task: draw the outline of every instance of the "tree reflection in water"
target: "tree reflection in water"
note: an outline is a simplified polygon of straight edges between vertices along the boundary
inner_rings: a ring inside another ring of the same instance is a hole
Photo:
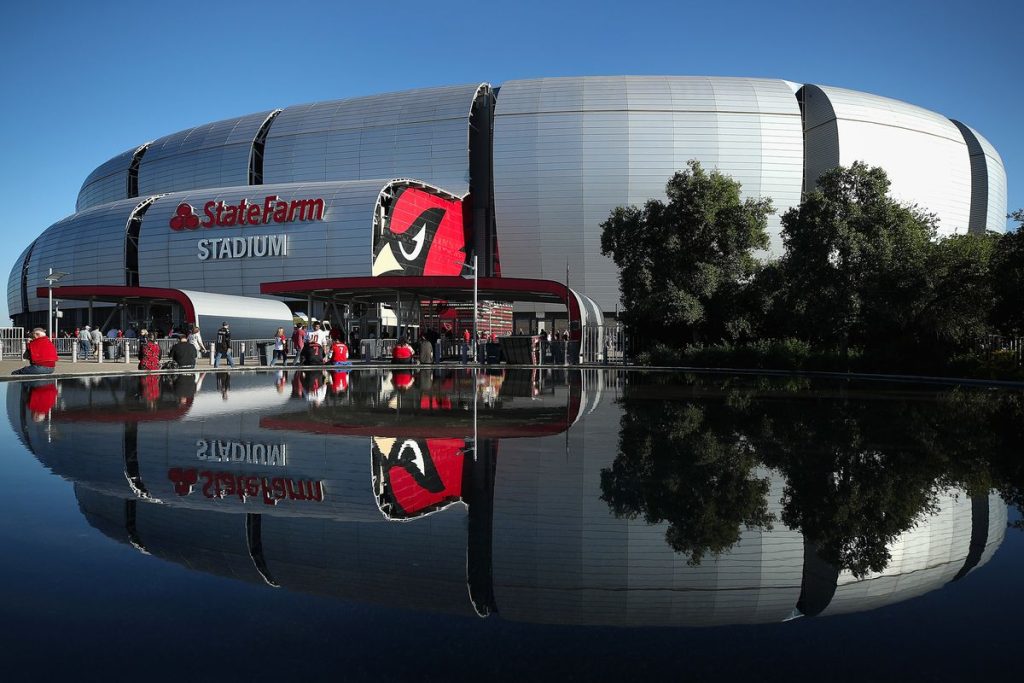
[[[692,565],[729,550],[739,539],[743,528],[769,530],[774,520],[767,499],[769,484],[759,467],[777,471],[785,478],[781,522],[803,533],[808,545],[825,564],[860,577],[885,569],[891,559],[890,544],[934,511],[939,493],[957,486],[974,496],[996,489],[1008,503],[1021,509],[1024,502],[1024,465],[1020,456],[1024,439],[1024,402],[1018,392],[960,387],[927,392],[904,385],[839,382],[821,383],[798,379],[687,377],[639,374],[631,377],[623,393],[619,452],[612,466],[601,471],[602,496],[616,516],[668,523],[665,540]]]

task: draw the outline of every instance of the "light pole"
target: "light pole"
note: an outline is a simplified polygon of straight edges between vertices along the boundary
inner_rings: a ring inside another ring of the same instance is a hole
[[[472,260],[472,265],[468,264],[462,264],[464,268],[472,268],[473,288],[473,337],[472,341],[473,357],[473,361],[477,362],[478,338],[478,256],[474,253]]]
[[[43,278],[48,284],[48,335],[52,340],[53,334],[53,302],[52,291],[54,284],[70,274],[62,271],[54,271],[52,267],[48,269],[48,275]]]

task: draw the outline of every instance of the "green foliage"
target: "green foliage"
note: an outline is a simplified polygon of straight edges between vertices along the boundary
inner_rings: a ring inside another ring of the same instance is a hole
[[[832,346],[864,345],[901,336],[909,326],[919,306],[920,293],[927,288],[928,248],[935,235],[935,219],[914,207],[906,207],[888,197],[889,181],[884,170],[857,162],[848,168],[840,167],[825,173],[799,206],[786,212],[782,219],[785,254],[779,266],[786,290],[784,305],[790,313],[791,332],[800,338]]]
[[[995,328],[1003,334],[1019,336],[1024,334],[1024,230],[1024,208],[1010,214],[1010,218],[1021,224],[1016,231],[1007,233],[1000,239],[998,247],[992,258],[992,291],[994,299],[992,309],[992,322]]]
[[[741,527],[770,529],[774,518],[767,510],[768,481],[752,473],[756,462],[750,447],[734,439],[723,412],[710,413],[691,402],[643,402],[633,405],[627,400],[620,431],[620,454],[612,467],[601,472],[602,498],[617,516],[628,518],[642,517],[651,524],[667,521],[666,541],[675,550],[688,556],[689,565],[699,564],[706,553],[717,556],[739,541]]]
[[[633,330],[654,341],[738,339],[754,327],[742,305],[744,288],[757,269],[754,250],[767,248],[766,218],[773,211],[769,200],[740,199],[740,184],[717,171],[706,172],[697,161],[690,161],[687,170],[677,172],[666,184],[667,203],[651,199],[642,207],[616,207],[602,225],[601,252],[612,257],[619,269],[620,290],[625,311],[624,320]]]
[[[701,374],[663,376],[634,376],[624,390],[618,457],[601,476],[602,496],[616,516],[668,523],[666,541],[695,565],[707,554],[724,553],[739,540],[743,528],[767,528],[776,521],[770,507],[781,504],[781,521],[801,533],[823,562],[860,576],[886,569],[893,541],[935,512],[939,494],[961,487],[969,496],[986,496],[995,488],[1008,503],[1024,510],[1024,399],[1019,392],[963,388],[939,390],[838,381],[756,377],[723,379]],[[777,471],[786,480],[781,499],[769,500],[762,467]]]
[[[664,344],[655,344],[648,351],[638,354],[637,362],[642,365],[670,367],[728,368],[800,370],[835,370],[844,368],[851,358],[843,358],[838,350],[813,348],[807,341],[789,338],[780,340],[772,339],[762,339],[736,344],[725,342],[713,345],[677,347]],[[855,361],[859,354],[858,350],[852,350],[852,357]]]

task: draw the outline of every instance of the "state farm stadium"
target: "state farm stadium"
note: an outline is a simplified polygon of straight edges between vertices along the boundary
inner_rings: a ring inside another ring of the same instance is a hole
[[[844,89],[771,79],[619,76],[522,80],[441,87],[283,107],[206,124],[140,143],[99,165],[83,182],[73,214],[46,228],[20,255],[9,274],[8,305],[16,326],[46,325],[48,307],[46,277],[51,270],[68,273],[53,291],[62,312],[61,331],[84,325],[200,325],[210,331],[229,319],[237,338],[266,338],[300,311],[368,336],[429,327],[458,334],[471,323],[474,279],[483,331],[501,334],[565,328],[576,340],[612,321],[619,309],[618,270],[600,251],[600,226],[612,208],[664,197],[666,181],[692,158],[739,181],[746,197],[770,197],[777,211],[769,220],[770,256],[781,253],[780,218],[826,170],[860,160],[888,171],[893,196],[936,214],[941,235],[1005,230],[1006,176],[1000,156],[984,137],[968,125],[904,102]]]

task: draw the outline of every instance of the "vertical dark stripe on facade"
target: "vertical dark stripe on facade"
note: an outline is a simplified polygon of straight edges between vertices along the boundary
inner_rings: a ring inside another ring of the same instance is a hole
[[[22,315],[29,315],[28,298],[28,276],[30,260],[34,249],[38,241],[38,238],[31,243],[26,253],[25,258],[22,266],[21,281],[20,285],[22,305]]]
[[[128,498],[125,502],[125,530],[129,541],[132,545],[140,550],[146,550],[137,529],[137,500]]]
[[[470,210],[475,252],[478,256],[482,276],[493,276],[497,274],[496,246],[497,242],[494,214],[493,167],[493,141],[495,92],[486,84],[478,89],[471,108],[469,123]]]
[[[800,595],[797,604],[797,609],[802,615],[810,617],[818,615],[826,609],[834,596],[837,586],[839,571],[837,567],[823,560],[819,554],[817,544],[805,538],[804,551],[803,571]]]
[[[266,563],[263,551],[262,538],[262,515],[253,513],[247,513],[245,518],[247,546],[250,558],[256,570],[268,585],[275,587],[280,586],[273,578]]]
[[[146,143],[135,150],[132,160],[128,169],[127,177],[126,198],[133,198],[138,196],[138,176],[140,164],[143,156],[151,143]]]
[[[125,286],[138,287],[140,282],[139,269],[138,245],[143,219],[146,212],[157,197],[152,197],[136,206],[130,216],[126,225],[124,254],[125,258],[124,268],[125,272]]]
[[[463,481],[469,483],[463,487],[463,499],[468,508],[467,586],[473,607],[479,616],[485,617],[498,611],[494,594],[493,577],[493,525],[494,489],[497,454],[497,441],[492,439],[480,439],[475,447],[472,458],[465,458],[464,464]]]
[[[989,188],[989,176],[987,159],[983,149],[976,136],[965,123],[950,119],[951,123],[957,127],[961,134],[967,147],[971,171],[971,182],[970,205],[968,224],[968,233],[981,235],[985,234],[987,227]]]
[[[971,500],[972,508],[972,521],[971,538],[968,553],[963,566],[951,581],[956,581],[961,579],[977,566],[985,549],[988,539],[988,533],[990,518],[989,496],[972,496]]]
[[[265,145],[268,134],[272,123],[281,112],[280,108],[270,113],[266,119],[261,125],[254,137],[251,147],[249,159],[248,180],[249,185],[263,185],[263,168]]]
[[[123,467],[125,475],[133,491],[140,497],[149,499],[150,495],[141,477],[138,456],[138,428],[136,423],[127,423],[125,427],[123,438]]]

